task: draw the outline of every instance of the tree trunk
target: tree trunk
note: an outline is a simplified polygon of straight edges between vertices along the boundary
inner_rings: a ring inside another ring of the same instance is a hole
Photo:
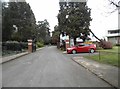
[[[74,44],[75,46],[77,42],[76,41],[76,37],[74,37]]]
[[[102,48],[107,49],[112,49],[112,43],[109,42],[102,39],[99,39],[89,28],[89,30],[95,38],[99,40],[100,42],[100,44],[99,44]]]
[[[89,28],[89,30],[95,38],[99,40],[101,43],[101,39],[99,39]]]

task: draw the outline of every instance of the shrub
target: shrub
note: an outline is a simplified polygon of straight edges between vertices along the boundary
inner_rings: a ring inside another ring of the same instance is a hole
[[[7,50],[17,51],[21,51],[21,47],[19,43],[20,42],[14,41],[8,41],[3,44],[3,48],[4,48]],[[3,50],[4,50],[5,49],[3,49]]]
[[[44,46],[44,43],[39,41],[38,43],[37,41],[37,47],[39,48]]]
[[[2,50],[6,50],[17,51],[22,51],[22,49],[27,49],[28,45],[29,44],[24,42],[10,41],[6,41],[8,42],[3,42],[2,45]]]
[[[116,46],[120,46],[120,44],[116,44]]]
[[[28,42],[20,42],[21,48],[24,49],[28,49]]]
[[[113,46],[111,42],[102,40],[101,39],[100,46],[101,47],[105,49],[112,49]]]

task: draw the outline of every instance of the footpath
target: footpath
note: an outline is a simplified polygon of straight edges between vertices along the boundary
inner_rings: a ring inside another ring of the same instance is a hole
[[[0,64],[10,61],[23,56],[29,54],[29,52],[23,52],[18,54],[17,54],[5,57],[0,58],[1,62],[0,60]],[[43,48],[39,48],[37,49],[36,50],[36,51],[41,49]]]
[[[118,88],[119,84],[118,86],[118,75],[119,71],[118,73],[119,69],[118,67],[117,67],[105,64],[99,63],[93,60],[89,60],[81,56],[79,57],[73,57],[72,60],[79,64],[94,74],[103,80],[108,83],[112,86],[116,88],[116,89],[119,89],[120,87]]]

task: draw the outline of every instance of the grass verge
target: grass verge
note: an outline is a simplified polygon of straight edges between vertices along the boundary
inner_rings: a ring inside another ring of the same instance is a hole
[[[113,47],[113,49],[108,49],[104,50],[106,49],[102,50],[98,50],[98,54],[96,55],[83,56],[85,57],[85,58],[97,61],[102,63],[109,64],[115,66],[120,67],[119,63],[120,65],[120,60],[119,56],[120,58],[120,53],[118,53],[118,47],[114,46],[116,47]]]

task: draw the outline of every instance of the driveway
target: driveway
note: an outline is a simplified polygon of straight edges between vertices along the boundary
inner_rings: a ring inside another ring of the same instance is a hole
[[[40,50],[35,52],[19,58],[8,62],[4,63],[2,67],[2,72],[3,78],[2,82],[3,87],[111,87],[111,86],[93,74],[84,68],[73,61],[68,55],[64,54],[54,46],[48,46]]]
[[[65,54],[69,57],[71,58],[76,57],[84,56],[88,56],[91,55],[89,56],[93,55],[97,55],[98,53],[99,52],[89,53],[82,53],[70,54],[65,53],[67,52],[62,52]]]

